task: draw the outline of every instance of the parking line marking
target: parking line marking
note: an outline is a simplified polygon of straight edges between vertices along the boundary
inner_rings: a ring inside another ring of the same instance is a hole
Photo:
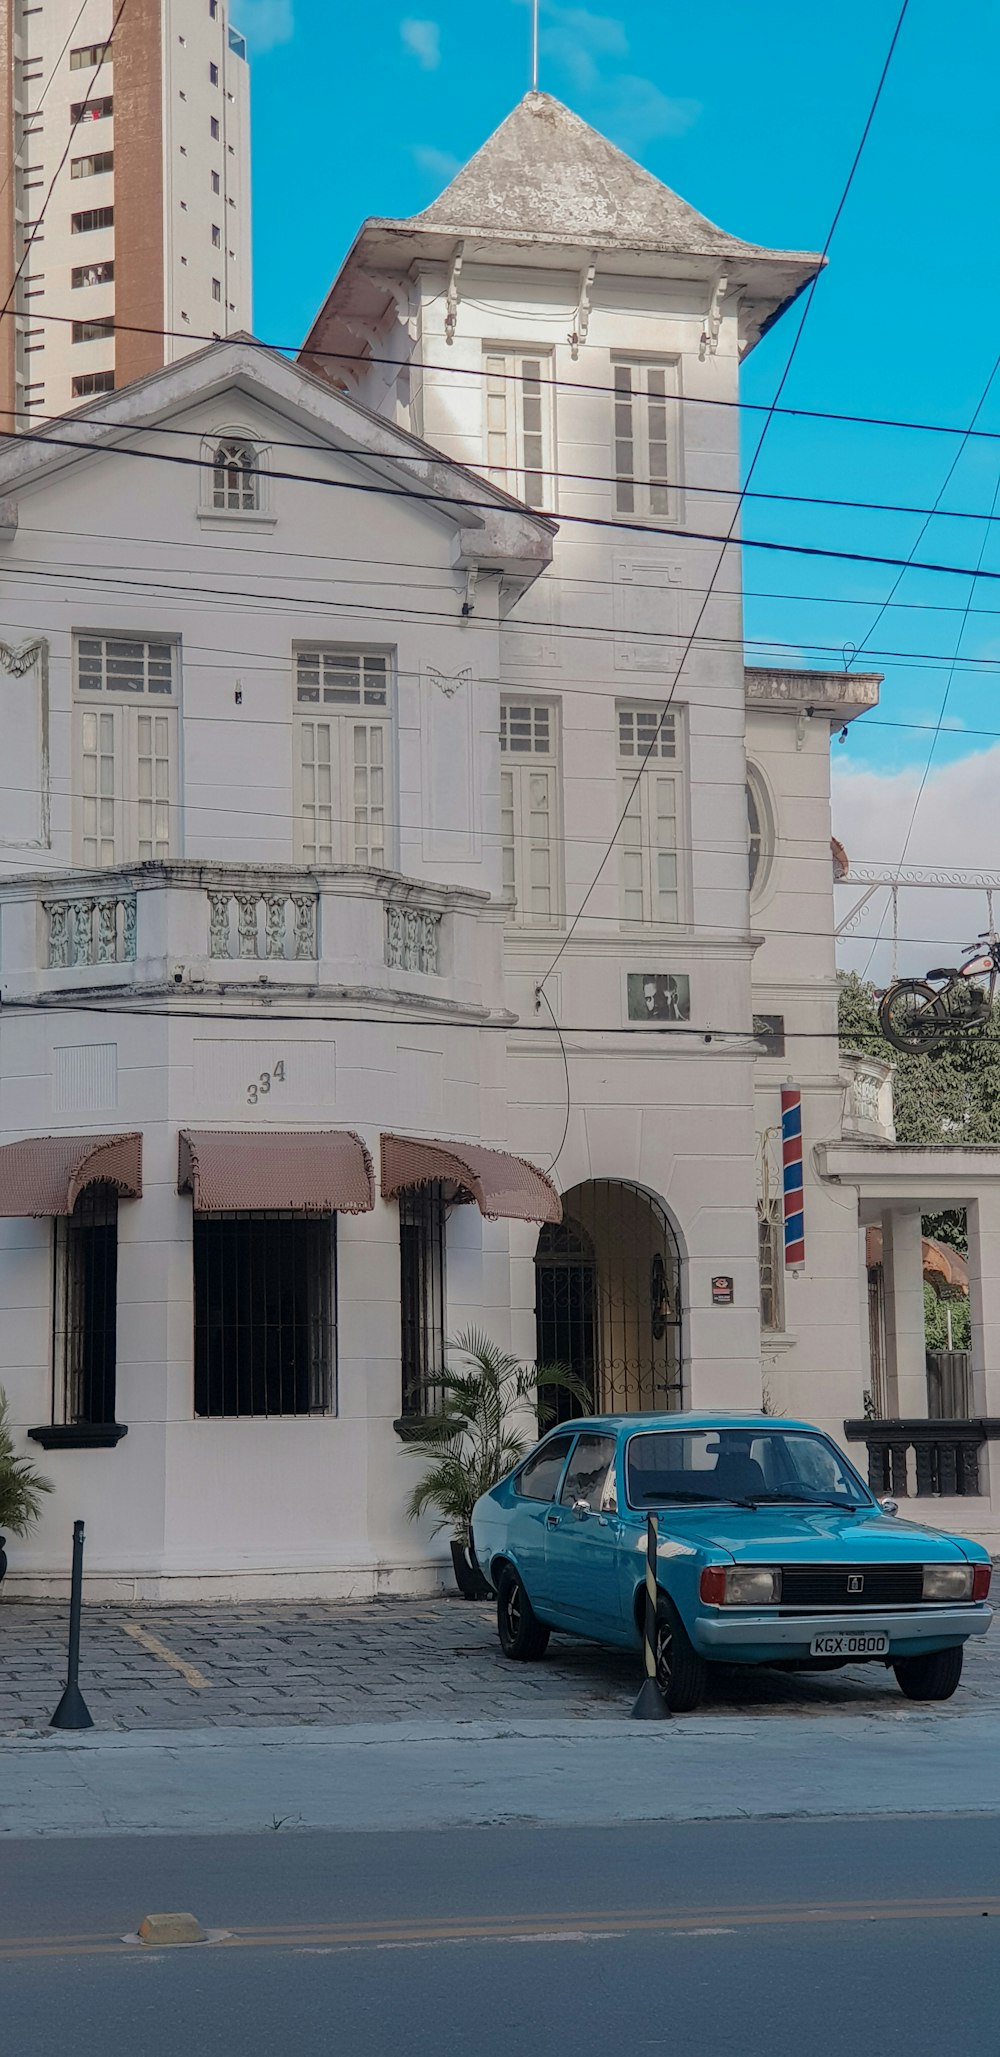
[[[137,1622],[124,1622],[119,1625],[127,1635],[178,1673],[195,1690],[210,1689],[210,1681],[193,1665],[172,1651],[155,1635]]]

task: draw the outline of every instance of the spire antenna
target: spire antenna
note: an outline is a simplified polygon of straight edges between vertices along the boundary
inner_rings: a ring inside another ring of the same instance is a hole
[[[539,54],[539,8],[540,0],[532,0],[532,92],[538,92]]]

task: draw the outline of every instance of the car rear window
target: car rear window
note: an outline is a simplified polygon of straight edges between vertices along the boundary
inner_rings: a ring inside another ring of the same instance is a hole
[[[545,1501],[554,1499],[572,1439],[571,1435],[564,1435],[547,1442],[531,1456],[514,1480],[514,1491],[521,1497]]]

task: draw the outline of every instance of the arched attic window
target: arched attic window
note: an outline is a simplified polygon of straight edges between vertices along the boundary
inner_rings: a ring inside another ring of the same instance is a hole
[[[261,512],[261,485],[258,447],[247,439],[226,436],[215,442],[212,455],[211,504],[215,511],[226,513]]]

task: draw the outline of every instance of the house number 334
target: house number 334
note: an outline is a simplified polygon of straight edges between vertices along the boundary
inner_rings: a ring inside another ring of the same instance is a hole
[[[284,1085],[286,1078],[285,1060],[281,1059],[277,1062],[270,1071],[263,1071],[256,1080],[247,1086],[247,1102],[252,1105],[256,1104],[270,1093],[273,1086]]]

